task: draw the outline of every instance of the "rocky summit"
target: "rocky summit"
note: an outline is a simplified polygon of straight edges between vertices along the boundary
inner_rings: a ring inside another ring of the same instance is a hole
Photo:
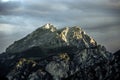
[[[52,24],[47,24],[39,28],[33,32],[22,39],[18,41],[16,41],[6,49],[7,54],[8,53],[12,53],[21,52],[29,49],[34,47],[38,47],[50,49],[64,47],[68,46],[73,47],[73,46],[79,48],[79,49],[92,47],[96,46],[96,41],[92,38],[87,35],[81,28],[76,26],[74,27],[66,27],[62,29],[57,30]]]
[[[67,27],[60,29],[58,29],[51,24],[46,24],[41,27],[37,29],[23,38],[17,41],[16,41],[8,47],[4,53],[0,54],[0,76],[3,78],[10,80],[119,80],[120,76],[120,53],[119,51],[115,53],[111,53],[107,51],[105,47],[97,43],[94,39],[87,35],[83,29],[78,26],[71,27]]]

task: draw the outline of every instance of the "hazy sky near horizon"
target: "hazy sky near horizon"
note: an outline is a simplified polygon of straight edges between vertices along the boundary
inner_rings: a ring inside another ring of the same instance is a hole
[[[20,39],[36,29],[37,28],[47,23],[50,23],[56,26],[57,28],[61,28],[67,26],[71,26],[69,27],[76,25],[80,26],[85,30],[87,34],[91,36],[100,44],[104,45],[109,51],[114,52],[119,49],[120,49],[120,0],[0,0],[0,53],[4,51],[5,51],[6,48],[15,41]]]

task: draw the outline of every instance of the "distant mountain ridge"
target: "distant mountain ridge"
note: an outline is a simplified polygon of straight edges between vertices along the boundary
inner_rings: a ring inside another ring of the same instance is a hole
[[[113,54],[108,51],[107,51],[105,47],[99,44],[92,38],[85,33],[83,29],[82,29],[78,26],[70,27],[66,27],[61,29],[57,29],[51,24],[46,24],[41,27],[37,29],[23,38],[17,41],[16,41],[7,48],[5,53],[1,54],[0,55],[0,76],[4,76],[10,80],[119,80],[120,76],[120,56],[119,51],[114,54]]]

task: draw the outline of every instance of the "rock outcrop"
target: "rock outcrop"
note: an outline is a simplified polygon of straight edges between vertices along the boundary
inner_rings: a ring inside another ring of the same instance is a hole
[[[113,54],[107,51],[105,47],[97,44],[97,43],[94,39],[89,36],[79,27],[67,27],[62,29],[58,29],[58,30],[51,24],[46,24],[20,40],[15,42],[6,49],[6,53],[0,55],[0,75],[7,77],[10,80],[119,80],[120,76],[120,56],[119,52]]]

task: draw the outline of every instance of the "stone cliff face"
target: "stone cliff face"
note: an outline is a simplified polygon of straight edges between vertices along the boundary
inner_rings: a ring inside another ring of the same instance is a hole
[[[20,40],[15,42],[6,49],[6,53],[0,55],[0,71],[1,69],[0,75],[5,76],[10,80],[118,80],[120,75],[120,61],[119,56],[120,58],[119,52],[118,52],[114,54],[108,52],[104,46],[98,45],[96,41],[85,33],[80,27],[67,27],[62,29],[58,29],[58,30],[51,24],[46,24]]]

